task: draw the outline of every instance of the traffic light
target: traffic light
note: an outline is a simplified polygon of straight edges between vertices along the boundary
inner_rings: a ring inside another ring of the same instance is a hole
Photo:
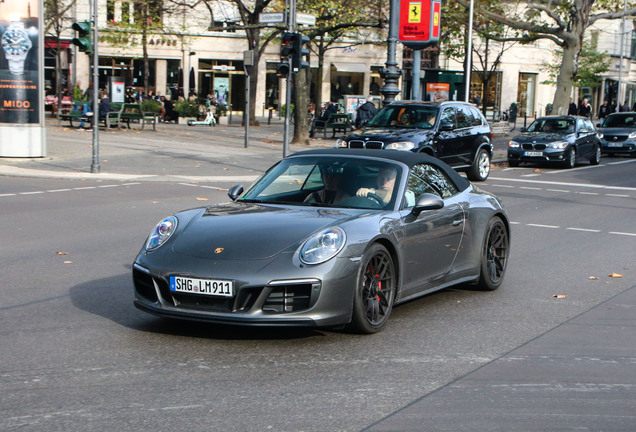
[[[72,29],[77,31],[77,37],[72,39],[72,43],[77,46],[78,46],[79,50],[88,54],[92,54],[91,33],[91,22],[87,21],[81,22],[76,22],[72,24]]]
[[[308,47],[305,47],[305,44],[309,44],[310,38],[299,33],[294,33],[293,43],[292,58],[292,69],[295,73],[305,68],[309,68],[309,51]]]
[[[283,32],[281,39],[281,43],[280,54],[281,62],[285,60],[288,57],[293,54],[294,45],[293,42],[295,33],[287,32]]]
[[[277,71],[276,73],[278,77],[285,78],[289,77],[290,70],[290,66],[288,60],[285,60],[277,65]]]

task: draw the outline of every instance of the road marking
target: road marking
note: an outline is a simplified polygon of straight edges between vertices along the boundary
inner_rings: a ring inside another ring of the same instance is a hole
[[[14,193],[10,193],[8,194],[0,194],[0,197],[17,196],[18,195]]]
[[[33,195],[49,193],[56,193],[76,191],[88,190],[100,188],[112,188],[117,187],[138,185],[143,184],[138,182],[136,183],[116,184],[95,186],[79,187],[75,188],[63,189],[58,189],[37,191],[27,192],[14,193],[0,194],[0,197],[7,197],[21,195]]]
[[[546,189],[547,191],[554,192],[566,193],[570,193],[570,191],[569,190],[553,189]]]
[[[533,187],[521,186],[520,189],[531,190],[542,190],[542,188]]]
[[[560,228],[560,226],[547,225],[539,224],[532,224],[530,223],[525,225],[529,226],[545,228],[556,229]]]
[[[581,191],[576,193],[579,193],[577,194],[586,195],[599,195],[599,193],[593,192],[585,192]]]
[[[46,192],[44,191],[36,191],[32,192],[24,192],[18,193],[21,195],[27,195],[42,194]]]
[[[618,235],[631,236],[635,236],[636,238],[636,233],[617,232],[609,232],[609,234]]]
[[[570,227],[565,229],[569,230],[587,232],[591,232],[598,233],[602,232],[601,230],[593,229],[578,228],[572,227]]]
[[[196,184],[183,183],[179,183],[179,185],[193,187],[204,188],[218,190],[226,190],[226,188],[222,188],[211,186],[202,185]]]
[[[626,161],[622,161],[607,163],[607,165],[618,165],[628,163],[632,163],[636,162],[636,160],[624,160]]]
[[[538,184],[557,186],[565,186],[586,188],[599,189],[615,190],[626,191],[636,191],[636,187],[630,187],[612,186],[592,184],[571,183],[563,182],[546,181],[538,180],[515,179],[494,177],[490,177],[489,180],[495,180],[507,182],[533,183]]]

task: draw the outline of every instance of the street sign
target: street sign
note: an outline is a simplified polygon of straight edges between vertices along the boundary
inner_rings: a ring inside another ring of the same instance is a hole
[[[285,22],[285,16],[284,12],[274,12],[270,13],[260,13],[259,16],[259,23],[280,23]]]
[[[400,0],[399,30],[398,39],[406,46],[413,49],[422,49],[439,41],[441,6],[441,0]]]
[[[306,13],[296,13],[296,23],[305,25],[314,26],[316,23],[316,17],[313,15]]]

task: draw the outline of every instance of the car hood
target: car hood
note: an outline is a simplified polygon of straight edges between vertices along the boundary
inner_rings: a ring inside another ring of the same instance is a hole
[[[313,233],[325,227],[341,224],[364,213],[359,210],[330,209],[314,207],[299,207],[251,204],[237,202],[209,207],[193,218],[175,239],[172,249],[176,253],[195,257],[219,260],[238,259],[248,260],[269,258],[292,247],[296,248]]]
[[[565,134],[542,132],[524,132],[511,139],[517,142],[521,143],[530,142],[548,142],[561,141],[563,140],[568,141],[571,134]]]
[[[376,140],[386,142],[392,142],[400,140],[407,140],[421,142],[433,135],[433,131],[431,130],[406,128],[364,128],[350,134],[347,139]]]
[[[618,127],[610,127],[606,128],[600,128],[598,129],[599,133],[615,135],[628,135],[634,132],[636,132],[636,128]]]

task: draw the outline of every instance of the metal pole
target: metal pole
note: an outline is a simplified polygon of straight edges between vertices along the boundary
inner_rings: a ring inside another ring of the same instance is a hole
[[[93,0],[93,35],[92,39],[93,55],[93,116],[92,123],[93,133],[92,154],[91,173],[100,173],[99,152],[99,125],[98,120],[99,111],[98,107],[99,101],[99,70],[98,39],[98,0]]]
[[[245,134],[244,147],[246,148],[248,147],[250,128],[250,76],[248,72],[248,68],[245,66],[246,78],[246,96],[245,113],[244,117],[245,121]]]
[[[413,50],[413,55],[412,78],[412,89],[411,100],[421,100],[420,80],[421,70],[421,50]]]
[[[617,97],[616,112],[620,111],[620,107],[622,106],[621,96],[622,84],[622,75],[624,55],[624,47],[625,25],[625,16],[622,17],[620,32],[620,58],[619,71],[618,88]],[[625,0],[624,9],[627,10],[627,0]],[[627,97],[622,97],[625,99]]]
[[[473,20],[474,0],[471,0],[469,8],[469,21],[468,36],[466,54],[465,76],[464,80],[465,86],[465,101],[468,102],[471,82],[472,62],[472,40]]]
[[[291,107],[291,98],[292,84],[291,77],[292,77],[291,64],[290,63],[289,73],[286,79],[286,104],[284,130],[284,134],[283,157],[287,157],[289,153],[290,121]],[[295,28],[296,8],[296,0],[288,0],[288,14],[287,18],[288,24],[288,31],[293,33]]]
[[[399,0],[390,0],[390,10],[389,29],[386,67],[378,71],[384,80],[384,85],[380,91],[384,97],[383,105],[387,105],[395,100],[395,97],[401,92],[397,84],[402,72],[397,66],[396,53],[397,38],[399,21]]]

